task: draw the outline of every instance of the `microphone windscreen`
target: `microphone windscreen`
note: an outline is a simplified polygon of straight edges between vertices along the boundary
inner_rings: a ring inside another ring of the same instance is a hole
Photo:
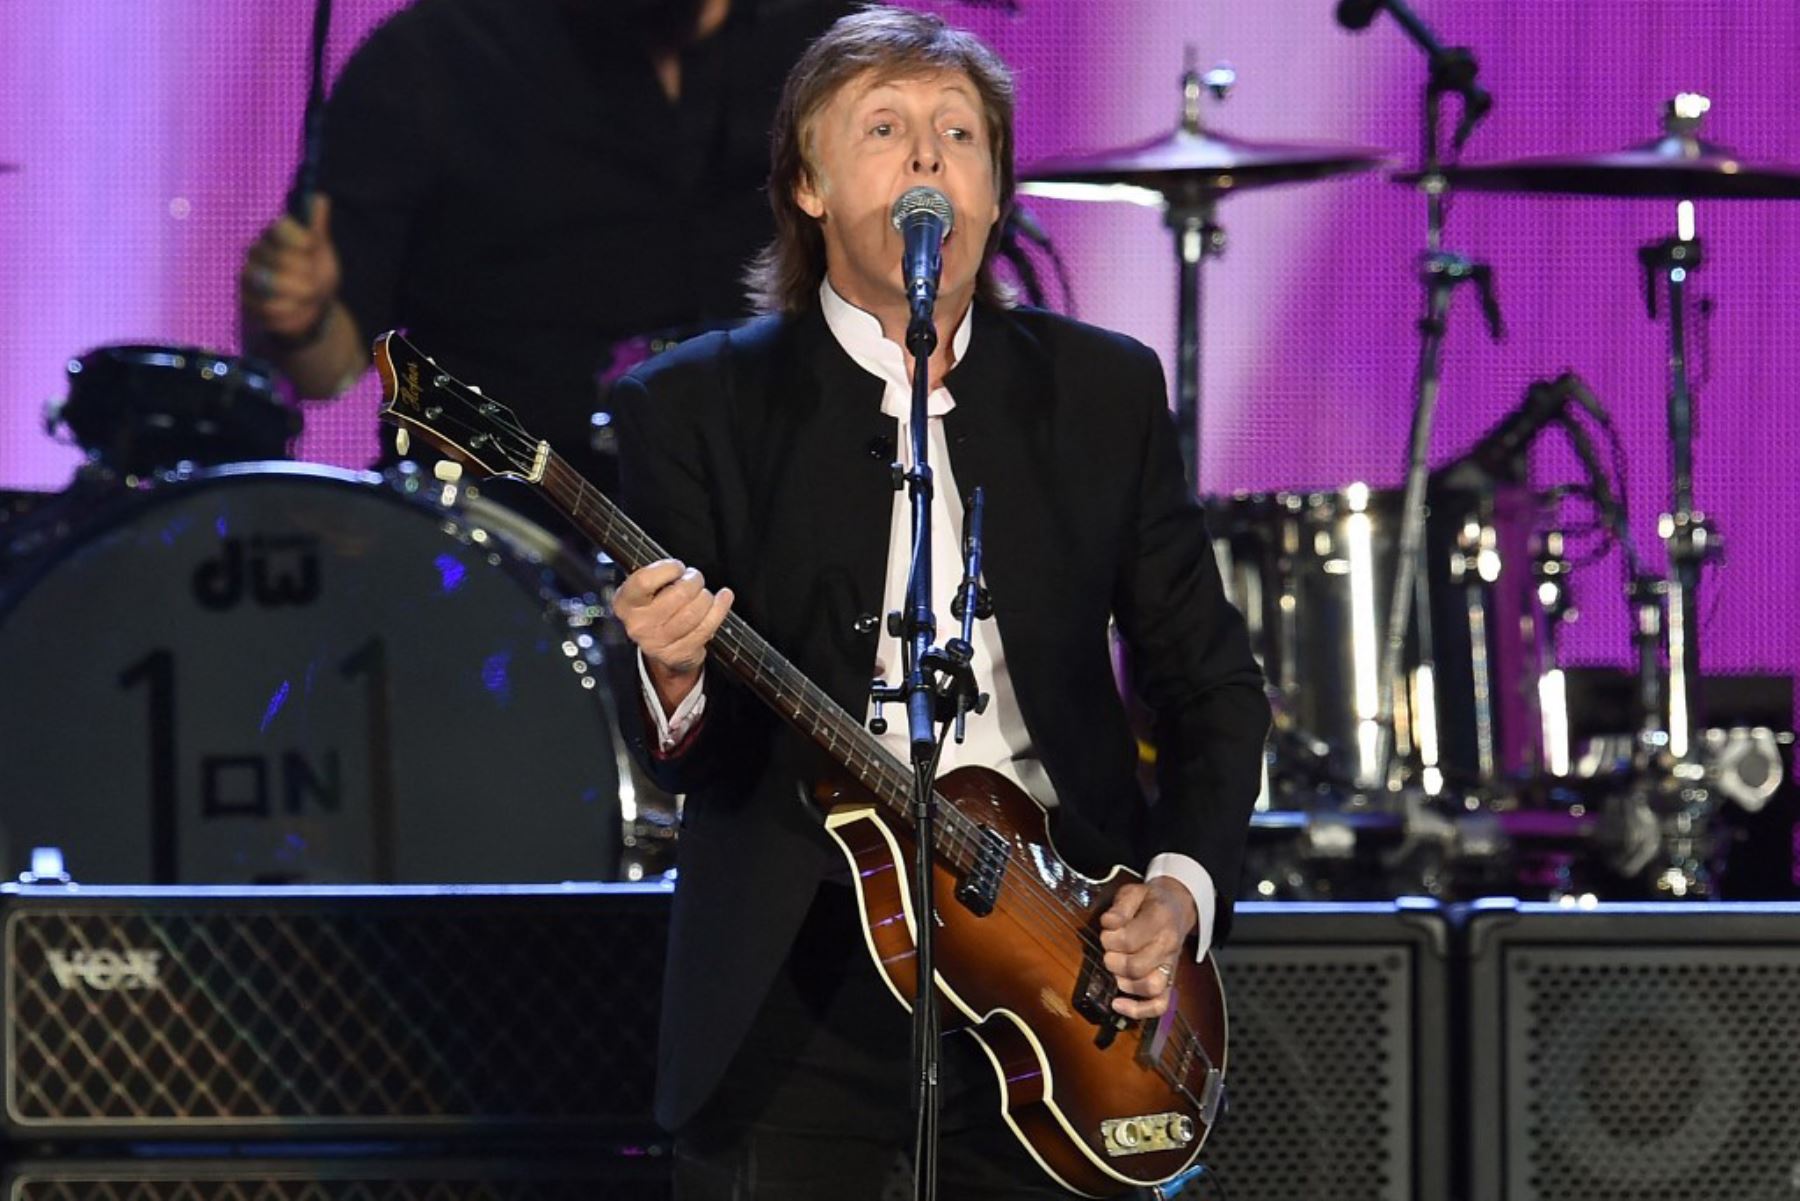
[[[954,216],[951,203],[942,191],[928,186],[918,186],[909,189],[896,200],[891,208],[890,215],[893,226],[897,229],[903,229],[909,218],[922,213],[928,213],[937,217],[941,223],[945,234],[949,233],[953,225]]]
[[[1361,30],[1371,24],[1381,6],[1381,0],[1340,0],[1336,12],[1337,21],[1346,28],[1352,30]]]

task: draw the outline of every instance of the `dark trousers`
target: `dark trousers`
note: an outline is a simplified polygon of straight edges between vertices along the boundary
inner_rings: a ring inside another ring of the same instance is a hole
[[[824,882],[799,937],[716,1095],[676,1139],[676,1201],[871,1201],[911,1197],[910,1153],[914,1135],[910,1057],[911,1018],[878,975],[868,954],[849,887]],[[993,1067],[971,1037],[956,1032],[943,1037],[940,1079],[939,1195],[946,1201],[1047,1201],[1072,1195],[1056,1187],[1004,1124]]]

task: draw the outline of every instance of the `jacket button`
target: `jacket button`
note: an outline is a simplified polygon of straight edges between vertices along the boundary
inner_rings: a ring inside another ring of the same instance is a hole
[[[857,617],[853,623],[853,628],[856,633],[863,635],[874,633],[879,629],[879,620],[876,615],[865,613]]]

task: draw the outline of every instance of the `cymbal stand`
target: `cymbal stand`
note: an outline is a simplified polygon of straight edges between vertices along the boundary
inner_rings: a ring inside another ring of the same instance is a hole
[[[1659,519],[1659,532],[1668,550],[1670,570],[1666,593],[1669,676],[1666,704],[1668,754],[1678,762],[1691,761],[1698,753],[1700,661],[1697,599],[1703,565],[1719,555],[1721,545],[1709,521],[1694,506],[1692,470],[1693,398],[1687,371],[1685,307],[1686,282],[1702,262],[1701,244],[1692,234],[1691,208],[1683,202],[1684,231],[1674,237],[1646,245],[1639,252],[1649,282],[1648,301],[1653,318],[1656,314],[1656,292],[1666,286],[1670,336],[1668,422],[1671,451],[1672,507]]]
[[[1203,187],[1185,185],[1167,197],[1164,224],[1173,232],[1178,268],[1176,427],[1178,443],[1191,490],[1199,491],[1203,391],[1202,272],[1204,261],[1223,254],[1226,235],[1215,219],[1219,192]],[[1202,133],[1201,102],[1205,89],[1224,100],[1236,78],[1229,68],[1217,67],[1203,75],[1197,69],[1195,56],[1190,46],[1182,82],[1183,100],[1182,128],[1195,135]]]
[[[1472,126],[1470,114],[1486,112],[1485,93],[1474,87],[1475,61],[1467,49],[1438,47],[1431,52],[1431,74],[1425,91],[1424,170],[1420,185],[1427,197],[1427,246],[1420,265],[1420,279],[1426,290],[1425,313],[1419,323],[1421,345],[1394,583],[1378,676],[1378,696],[1373,757],[1363,762],[1359,787],[1398,789],[1403,779],[1395,764],[1395,714],[1398,693],[1403,684],[1403,659],[1425,533],[1425,503],[1431,435],[1441,383],[1441,351],[1454,290],[1462,284],[1476,286],[1491,336],[1500,340],[1503,329],[1492,283],[1491,267],[1442,248],[1446,186],[1440,149],[1442,100],[1445,92],[1457,91],[1463,98],[1463,120],[1454,139],[1459,147]],[[1431,663],[1431,646],[1420,645],[1422,663]],[[1471,97],[1484,97],[1478,106]]]
[[[1642,766],[1667,763],[1671,777],[1653,781],[1661,794],[1673,794],[1675,804],[1663,815],[1664,851],[1657,888],[1677,896],[1706,896],[1710,891],[1710,819],[1713,803],[1706,781],[1701,738],[1699,591],[1703,567],[1721,554],[1722,544],[1706,516],[1695,507],[1693,481],[1694,408],[1686,345],[1687,282],[1703,262],[1702,246],[1695,233],[1692,201],[1678,204],[1676,235],[1641,247],[1638,255],[1645,273],[1647,309],[1656,319],[1658,292],[1664,292],[1669,323],[1668,424],[1671,459],[1671,509],[1659,518],[1659,532],[1668,551],[1669,575],[1661,588],[1664,610],[1662,628],[1667,651],[1667,682],[1657,714],[1666,724],[1660,731],[1647,718],[1638,760]],[[1667,134],[1697,140],[1698,121],[1710,104],[1702,97],[1685,93],[1671,102],[1663,120]],[[1640,604],[1639,628],[1655,615]],[[1640,686],[1647,701],[1653,697],[1649,686]],[[1645,648],[1640,647],[1640,660],[1648,666]]]

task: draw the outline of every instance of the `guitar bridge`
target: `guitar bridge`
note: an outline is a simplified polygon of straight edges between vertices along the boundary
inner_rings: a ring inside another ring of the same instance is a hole
[[[959,884],[955,894],[958,901],[977,916],[987,916],[996,907],[1008,860],[1010,847],[1005,837],[990,828],[980,827],[980,838],[974,852],[973,862]]]

